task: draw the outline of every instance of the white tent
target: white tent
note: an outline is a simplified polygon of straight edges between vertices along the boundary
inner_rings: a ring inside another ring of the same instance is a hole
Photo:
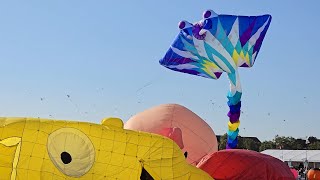
[[[314,163],[320,162],[320,150],[289,150],[273,149],[269,149],[267,150],[261,152],[261,153],[269,155],[279,159],[283,161],[290,162],[306,162],[307,159],[307,162],[316,162]]]

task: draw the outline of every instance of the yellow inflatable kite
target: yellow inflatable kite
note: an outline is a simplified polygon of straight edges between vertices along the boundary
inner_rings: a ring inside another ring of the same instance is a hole
[[[110,118],[102,120],[102,125],[83,122],[67,121],[62,121],[34,118],[0,118],[0,180],[71,180],[80,179],[97,180],[101,179],[138,180],[143,172],[147,172],[153,179],[158,180],[174,179],[209,180],[213,179],[208,174],[187,163],[183,154],[178,145],[171,140],[159,135],[141,132],[132,131],[123,129],[123,123],[120,119],[114,118]]]

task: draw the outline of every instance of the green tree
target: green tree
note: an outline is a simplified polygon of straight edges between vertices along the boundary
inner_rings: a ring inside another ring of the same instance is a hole
[[[242,138],[239,134],[238,136],[238,140],[237,149],[245,149],[244,142],[243,136]]]
[[[292,137],[288,137],[276,135],[274,139],[275,145],[276,143],[276,148],[279,149],[294,149],[295,145],[295,141],[297,141]]]
[[[238,137],[238,142],[237,149],[245,149],[257,151],[259,150],[260,143],[256,142],[252,139],[251,138],[247,138],[239,136]],[[224,136],[220,136],[219,150],[225,149],[226,147],[227,138],[227,134],[222,135]]]
[[[311,136],[308,138],[309,143],[314,143],[318,141],[319,140],[315,137]]]
[[[298,138],[297,140],[296,138],[293,149],[298,150],[304,149],[308,146],[306,146],[306,141],[302,139]]]
[[[320,150],[320,141],[315,137],[311,136],[308,138],[309,144],[306,144],[306,140],[300,138],[296,139],[292,137],[289,137],[276,135],[274,139],[270,141],[265,141],[261,143],[255,141],[251,138],[246,138],[239,135],[238,138],[238,144],[237,149],[245,149],[257,151],[263,151],[267,149],[290,149],[294,150],[305,149],[307,148],[311,150]],[[220,137],[219,150],[226,149],[227,134],[225,134]]]
[[[227,149],[226,148],[227,134],[225,133],[224,135],[220,136],[219,150]]]
[[[260,148],[261,143],[258,142],[253,140],[252,138],[243,138],[242,136],[241,140],[242,138],[242,148],[240,149],[246,149],[255,151],[259,151],[259,146]]]
[[[317,141],[317,142],[310,143],[308,146],[308,149],[311,150],[320,150],[320,142]]]
[[[259,149],[260,152],[265,150],[268,149],[275,149],[276,147],[276,145],[274,141],[263,141],[260,146]]]

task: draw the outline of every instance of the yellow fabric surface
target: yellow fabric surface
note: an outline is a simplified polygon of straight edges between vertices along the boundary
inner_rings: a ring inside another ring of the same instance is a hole
[[[15,137],[10,137],[12,138],[7,138],[3,140],[0,141],[0,175],[1,173],[0,179],[9,179],[14,180],[16,177],[16,169],[18,161],[21,145],[21,138]],[[3,172],[3,177],[2,175]]]
[[[34,118],[0,118],[0,179],[25,180],[52,179],[57,180],[92,179],[96,180],[103,179],[139,180],[143,166],[154,179],[182,179],[207,180],[212,179],[208,174],[199,169],[188,164],[181,150],[172,140],[155,134],[132,131],[120,128],[122,123],[112,117],[109,123],[105,118],[103,125],[83,122],[69,121],[62,121]],[[14,144],[12,137],[16,139]]]
[[[237,122],[233,123],[232,124],[229,120],[228,125],[228,129],[231,131],[236,131],[236,130],[239,126],[240,125],[240,121],[238,120]]]

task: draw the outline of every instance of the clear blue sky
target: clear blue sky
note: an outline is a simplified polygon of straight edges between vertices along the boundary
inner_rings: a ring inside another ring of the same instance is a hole
[[[159,65],[158,61],[164,55],[178,31],[177,23],[183,19],[193,22],[200,20],[204,10],[211,9],[222,14],[249,15],[271,14],[273,18],[255,65],[250,69],[240,69],[240,76],[243,88],[242,109],[240,136],[256,136],[263,140],[273,138],[276,134],[295,137],[316,136],[320,138],[320,119],[318,110],[320,98],[319,71],[320,63],[318,46],[320,41],[319,30],[319,13],[320,1],[294,1],[290,0],[268,1],[243,0],[239,1],[222,1],[204,0],[200,1],[164,0],[152,1],[148,0],[134,1],[96,1],[57,0],[53,1],[0,1],[0,116],[26,116],[99,122],[103,117],[114,116],[127,120],[130,116],[153,106],[165,103],[176,103],[184,105],[206,120],[217,134],[225,133],[227,128],[227,93],[230,85],[225,75],[217,81],[171,71]]]

